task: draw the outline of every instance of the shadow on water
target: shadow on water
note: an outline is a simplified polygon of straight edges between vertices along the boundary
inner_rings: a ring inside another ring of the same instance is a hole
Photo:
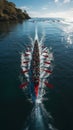
[[[0,38],[3,38],[8,35],[11,30],[11,29],[15,28],[16,24],[16,23],[13,24],[12,22],[11,24],[7,22],[8,23],[0,23]]]
[[[12,23],[6,22],[1,22],[0,25],[0,41],[2,39],[8,35],[10,35],[8,34],[14,30],[16,30],[16,28],[19,24],[23,24],[23,22],[18,22],[20,23],[14,22],[13,23],[11,22]]]

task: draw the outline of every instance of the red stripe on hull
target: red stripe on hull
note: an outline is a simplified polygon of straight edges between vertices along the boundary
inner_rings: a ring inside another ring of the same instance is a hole
[[[38,82],[36,85],[35,83],[34,89],[36,97],[38,96],[39,84]]]

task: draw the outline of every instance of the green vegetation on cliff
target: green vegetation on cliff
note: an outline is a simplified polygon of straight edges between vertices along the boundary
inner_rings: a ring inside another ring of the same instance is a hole
[[[16,6],[14,3],[10,2],[9,2],[6,0],[0,0],[0,21],[19,21],[23,20],[31,18],[30,17],[25,10],[23,13],[22,10],[18,8],[16,8]]]

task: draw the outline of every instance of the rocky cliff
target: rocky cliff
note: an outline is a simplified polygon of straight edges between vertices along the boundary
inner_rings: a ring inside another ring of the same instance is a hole
[[[21,21],[27,19],[31,18],[30,17],[25,10],[23,13],[22,10],[18,8],[16,8],[16,5],[14,3],[10,2],[9,2],[6,0],[0,0],[0,21]]]

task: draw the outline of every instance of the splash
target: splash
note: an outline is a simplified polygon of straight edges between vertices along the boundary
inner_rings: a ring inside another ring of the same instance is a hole
[[[34,103],[34,107],[31,113],[28,117],[25,123],[24,130],[41,130],[39,129],[46,130],[57,130],[53,126],[52,116],[51,116],[49,112],[48,114],[43,104],[43,101],[47,101],[49,99],[45,98],[44,97],[44,96],[46,93],[45,87],[47,86],[49,89],[53,89],[53,85],[48,82],[49,81],[49,77],[52,73],[53,69],[52,63],[53,59],[53,55],[50,48],[44,46],[44,34],[42,37],[40,41],[39,42],[37,27],[35,30],[35,36],[34,41],[31,37],[31,47],[28,47],[27,45],[26,51],[22,52],[21,55],[21,66],[23,78],[21,78],[22,80],[22,85],[21,83],[20,87],[24,92],[24,93],[28,94],[27,99],[28,99]]]
[[[53,69],[52,64],[53,59],[53,55],[51,51],[50,52],[50,47],[49,49],[46,47],[44,45],[45,34],[43,33],[41,40],[39,41],[38,35],[38,31],[36,26],[35,32],[35,36],[34,41],[30,36],[31,44],[31,45],[27,47],[25,51],[21,53],[21,67],[23,79],[22,84],[20,86],[24,91],[26,87],[27,89],[27,93],[29,93],[31,101],[37,103],[41,103],[43,99],[44,94],[46,93],[45,90],[45,86],[47,86],[49,88],[53,88],[53,84],[52,86],[49,82],[48,84],[49,77],[52,73]]]
[[[47,112],[43,104],[42,104],[38,101],[34,107],[30,115],[29,117],[28,115],[28,120],[27,118],[26,122],[24,126],[24,130],[58,130],[54,127],[53,118],[50,113],[51,112]]]

